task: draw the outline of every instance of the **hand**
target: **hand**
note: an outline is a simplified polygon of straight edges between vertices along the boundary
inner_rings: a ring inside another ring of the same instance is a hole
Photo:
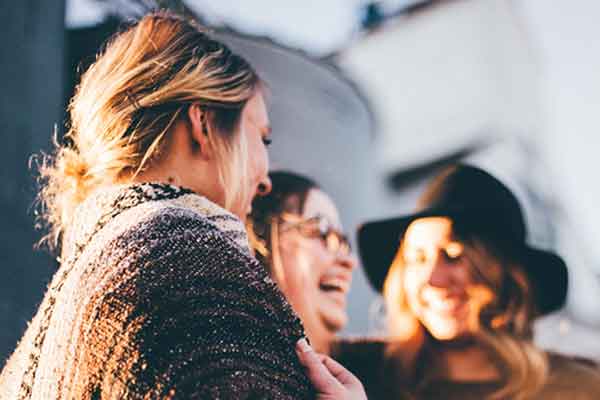
[[[361,383],[353,374],[336,361],[325,355],[317,354],[307,342],[306,339],[300,339],[296,345],[296,349],[300,362],[306,369],[306,373],[316,390],[317,394],[316,400],[367,400],[367,396]]]

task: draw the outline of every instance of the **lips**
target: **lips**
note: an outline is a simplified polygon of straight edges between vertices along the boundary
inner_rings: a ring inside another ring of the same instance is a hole
[[[427,309],[438,314],[447,315],[452,315],[458,313],[467,303],[468,299],[463,296],[457,294],[457,295],[446,294],[428,291],[422,292],[422,305]]]
[[[349,292],[351,284],[351,277],[343,275],[324,275],[319,282],[319,288],[320,292],[337,303],[341,306],[345,307],[347,293]]]
[[[350,282],[345,279],[338,278],[332,277],[334,278],[326,278],[321,280],[319,284],[320,290],[327,292],[334,292],[336,291],[344,293],[344,294],[348,292],[350,287]]]

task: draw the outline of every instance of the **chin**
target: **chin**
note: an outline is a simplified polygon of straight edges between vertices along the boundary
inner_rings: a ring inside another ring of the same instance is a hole
[[[428,331],[433,338],[439,341],[450,341],[457,340],[460,336],[457,332],[453,331],[443,331],[428,329]]]
[[[425,323],[423,324],[426,328],[430,335],[435,339],[439,341],[451,341],[456,340],[460,338],[465,334],[456,323],[443,321],[434,321],[436,322]]]
[[[330,331],[334,334],[343,329],[347,325],[348,319],[347,314],[333,315],[324,315],[324,312],[321,317],[326,330]]]

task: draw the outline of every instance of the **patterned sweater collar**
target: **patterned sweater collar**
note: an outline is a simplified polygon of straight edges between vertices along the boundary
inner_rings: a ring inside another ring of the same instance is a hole
[[[85,242],[111,220],[119,214],[125,211],[149,202],[153,202],[160,207],[176,207],[190,210],[214,224],[216,228],[226,233],[245,253],[250,253],[247,234],[243,222],[236,216],[215,203],[189,189],[173,185],[160,183],[142,183],[130,185],[116,185],[99,189],[90,195],[77,209],[73,219],[74,223],[68,230],[63,248],[63,255],[76,251],[77,247],[85,246]],[[75,246],[74,249],[69,243]]]

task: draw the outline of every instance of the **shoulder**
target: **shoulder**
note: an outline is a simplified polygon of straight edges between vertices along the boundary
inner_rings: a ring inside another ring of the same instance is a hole
[[[223,220],[216,224],[214,218],[227,219],[226,215],[212,216],[208,217],[187,209],[169,206],[150,212],[142,219],[114,238],[107,246],[111,250],[106,253],[112,255],[112,264],[116,262],[126,268],[134,276],[137,290],[159,291],[161,296],[165,295],[165,290],[172,291],[179,289],[190,295],[205,294],[210,297],[232,296],[236,298],[260,292],[267,297],[276,295],[278,304],[282,303],[274,282],[269,278],[266,270],[239,241],[240,236],[245,234],[237,229],[223,229]],[[128,273],[123,273],[120,277],[126,277]]]
[[[94,288],[92,306],[110,300],[125,304],[129,310],[167,310],[178,305],[199,311],[203,309],[215,313],[259,314],[264,321],[269,317],[280,316],[279,321],[295,327],[299,325],[291,309],[264,268],[240,242],[240,234],[245,239],[239,220],[228,214],[197,212],[201,207],[192,208],[187,205],[168,202],[148,202],[131,208],[117,215],[98,231],[78,259],[76,268],[80,276]]]
[[[548,353],[550,370],[547,384],[543,391],[549,394],[553,393],[562,397],[570,395],[575,399],[590,399],[595,398],[600,391],[600,367],[597,362],[586,358],[570,356],[554,353]]]
[[[579,356],[567,355],[552,352],[548,352],[548,357],[551,368],[551,370],[555,370],[559,371],[565,369],[570,369],[572,368],[577,369],[581,368],[588,369],[597,370],[600,368],[600,364],[598,361],[583,357]]]
[[[154,208],[152,204],[137,207],[115,218],[114,224],[118,226],[129,226],[120,236],[128,240],[147,240],[147,245],[151,246],[156,243],[156,239],[166,239],[175,238],[188,243],[209,244],[235,244],[237,239],[245,234],[241,224],[235,217],[225,214],[203,215],[192,209],[180,207],[175,204],[169,204]]]
[[[240,234],[245,241],[245,232],[239,230],[240,220],[228,221],[232,216],[221,214],[203,215],[187,208],[168,205],[148,214],[124,233],[116,237],[111,244],[112,253],[121,255],[112,258],[110,264],[118,266],[114,275],[121,285],[119,292],[128,295],[135,289],[135,296],[130,299],[137,303],[155,308],[168,309],[167,305],[188,307],[196,312],[206,311],[224,318],[254,324],[263,325],[263,329],[278,330],[292,340],[303,335],[300,321],[268,273],[267,269],[254,258],[240,240]]]
[[[194,265],[196,272],[207,272],[214,263],[219,264],[228,263],[230,268],[242,267],[252,262],[248,249],[243,244],[245,233],[237,227],[241,224],[229,215],[202,215],[194,210],[169,204],[165,205],[142,204],[117,216],[100,231],[89,246],[101,249],[99,253],[111,258],[108,263],[118,262],[122,259],[132,268],[138,268],[141,274],[149,271],[143,266],[153,264],[157,265],[175,263],[184,268],[189,267],[190,261]],[[231,228],[227,229],[227,218],[234,220]]]
[[[308,392],[308,383],[294,352],[294,342],[304,334],[300,322],[263,267],[232,238],[227,230],[205,217],[187,209],[168,206],[148,213],[111,241],[109,262],[113,267],[112,280],[107,280],[95,307],[100,310],[116,310],[96,318],[94,332],[103,337],[110,330],[115,342],[124,343],[139,355],[137,364],[131,370],[137,382],[147,382],[157,376],[166,376],[178,385],[180,396],[185,397],[192,393],[205,393],[207,397],[228,398],[230,389],[260,393],[269,398],[276,390],[299,394]],[[164,367],[175,366],[180,372],[171,376]],[[137,318],[139,325],[123,327]],[[140,369],[146,359],[149,367]],[[127,336],[128,329],[136,332]]]
[[[245,253],[249,253],[245,228],[242,222],[232,214],[206,198],[185,190],[163,185],[147,184],[123,188],[117,187],[92,195],[80,206],[63,242],[63,256],[65,260],[82,257],[82,249],[87,253],[83,258],[89,257],[94,258],[100,253],[111,253],[117,243],[122,246],[123,242],[136,244],[127,246],[130,254],[136,254],[153,246],[157,238],[164,239],[175,238],[185,233],[186,237],[190,237],[190,233],[194,233],[199,244],[208,241],[219,241],[223,244],[234,244]],[[143,246],[138,245],[140,240],[145,242]]]

